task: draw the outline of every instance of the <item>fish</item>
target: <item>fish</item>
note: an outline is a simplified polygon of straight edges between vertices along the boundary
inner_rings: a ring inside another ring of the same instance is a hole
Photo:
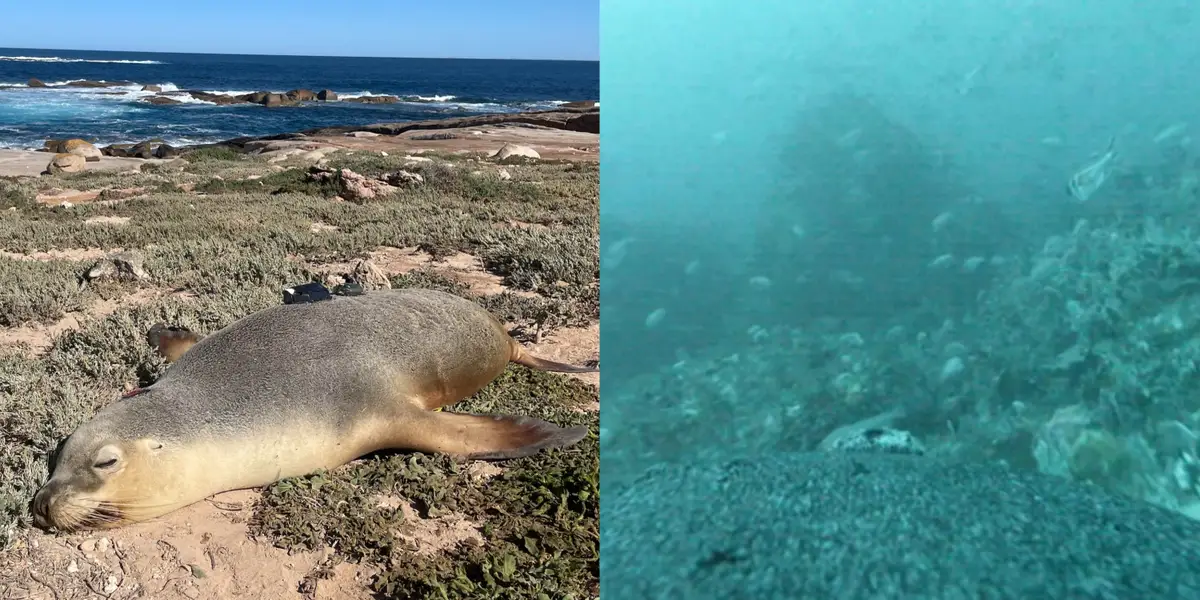
[[[635,239],[627,237],[611,244],[603,255],[601,260],[602,270],[610,271],[617,268],[623,261],[628,253],[628,247]]]
[[[1085,202],[1101,188],[1111,174],[1111,165],[1117,154],[1115,148],[1115,135],[1110,140],[1106,149],[1103,154],[1090,164],[1082,168],[1071,177],[1067,184],[1067,192],[1079,202]]]
[[[933,231],[936,232],[941,231],[951,220],[953,216],[951,212],[947,211],[939,214],[932,220],[931,225]]]
[[[659,308],[649,313],[645,320],[645,324],[646,328],[652,328],[659,324],[665,317],[667,313],[666,308]]]
[[[1183,122],[1179,122],[1166,127],[1153,138],[1154,143],[1161,144],[1171,139],[1179,136],[1187,130],[1187,124]]]
[[[952,254],[944,254],[937,257],[930,262],[928,266],[931,268],[943,268],[948,266],[954,262],[954,258]]]
[[[749,282],[751,286],[760,289],[767,289],[771,287],[772,281],[768,277],[764,276],[755,276],[750,279]]]

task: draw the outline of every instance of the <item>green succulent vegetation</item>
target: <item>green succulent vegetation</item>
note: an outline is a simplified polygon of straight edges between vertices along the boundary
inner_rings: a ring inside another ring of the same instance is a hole
[[[335,200],[336,188],[308,179],[309,164],[287,161],[277,164],[213,147],[167,163],[149,163],[137,172],[92,171],[0,183],[0,334],[17,327],[45,325],[73,313],[80,321],[43,350],[0,344],[0,553],[29,523],[26,503],[47,475],[46,456],[58,441],[125,388],[152,383],[166,368],[143,339],[150,324],[166,320],[207,334],[257,310],[279,303],[281,287],[320,278],[324,265],[349,262],[381,247],[419,247],[440,258],[461,251],[477,256],[514,291],[484,296],[433,266],[389,278],[394,287],[434,287],[471,298],[518,327],[518,337],[535,337],[560,327],[585,325],[598,319],[598,169],[594,164],[536,163],[505,166],[512,179],[496,178],[497,165],[458,156],[433,156],[431,162],[406,163],[402,157],[342,152],[328,156],[329,165],[369,175],[404,169],[421,174],[427,183],[363,205]],[[565,425],[588,425],[594,434],[576,446],[502,463],[500,472],[486,480],[447,458],[416,453],[393,453],[369,457],[336,470],[283,481],[267,487],[250,523],[254,537],[287,549],[334,548],[331,561],[357,561],[373,568],[372,591],[385,598],[589,598],[598,596],[598,415],[580,408],[597,400],[596,389],[563,375],[537,372],[514,365],[496,382],[452,410],[527,414]],[[18,260],[14,254],[91,248],[91,257],[116,248],[141,250],[152,281],[80,286],[80,276],[92,263],[64,251],[51,260]],[[453,514],[477,526],[482,544],[464,543],[430,553],[404,540],[417,523],[404,517],[404,504],[422,519]],[[98,200],[133,197],[112,203],[87,202],[68,207],[38,205],[34,196],[50,189],[107,190]],[[329,575],[328,562],[308,575],[305,586]],[[111,308],[91,316],[77,312],[106,303]],[[146,301],[121,302],[139,293]]]

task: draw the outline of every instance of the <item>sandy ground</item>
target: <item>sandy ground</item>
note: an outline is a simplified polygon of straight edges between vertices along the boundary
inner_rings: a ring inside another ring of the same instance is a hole
[[[0,149],[0,176],[38,176],[44,171],[53,157],[52,153],[36,151]],[[86,170],[107,170],[138,169],[143,162],[157,162],[140,159],[126,158],[102,157],[100,161],[86,163]]]

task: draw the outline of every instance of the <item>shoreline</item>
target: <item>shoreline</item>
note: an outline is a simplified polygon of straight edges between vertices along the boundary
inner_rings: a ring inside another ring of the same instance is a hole
[[[217,142],[173,147],[161,141],[150,140],[135,144],[115,144],[97,148],[103,156],[85,163],[84,170],[131,169],[147,162],[173,159],[197,150],[212,148],[229,148],[247,154],[266,154],[285,156],[327,148],[336,149],[418,153],[432,151],[443,151],[455,153],[492,152],[507,144],[528,146],[547,159],[599,161],[599,102],[589,101],[565,105],[556,109],[513,113],[493,113],[471,116],[415,121],[315,128],[289,133],[234,138]],[[46,148],[38,149],[0,149],[0,177],[35,177],[41,174],[55,155]]]

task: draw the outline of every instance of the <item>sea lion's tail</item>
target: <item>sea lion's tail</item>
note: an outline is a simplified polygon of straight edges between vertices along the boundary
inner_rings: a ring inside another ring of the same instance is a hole
[[[147,333],[147,342],[168,363],[174,362],[201,339],[200,335],[183,327],[175,326],[169,326],[164,323],[157,323],[151,327]]]
[[[510,361],[531,368],[543,371],[567,373],[592,373],[599,372],[598,366],[592,367],[572,365],[540,358],[527,353],[521,344],[515,340],[511,340],[512,356]]]

